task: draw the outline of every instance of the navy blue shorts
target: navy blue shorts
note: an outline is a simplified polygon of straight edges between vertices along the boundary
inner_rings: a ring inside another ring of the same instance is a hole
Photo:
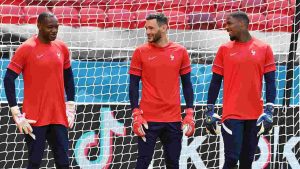
[[[36,140],[32,139],[32,137],[27,134],[26,136],[25,134],[25,140],[27,144],[28,150],[28,167],[26,168],[30,169],[39,168],[40,165],[42,160],[45,147],[45,145],[46,139],[52,151],[54,156],[56,167],[60,169],[67,168],[69,167],[68,146],[69,141],[68,140],[68,130],[64,125],[54,124],[50,124],[52,125],[42,126],[36,127],[32,126],[33,130],[33,132],[36,136]]]
[[[230,169],[235,168],[239,160],[239,169],[251,169],[252,163],[254,159],[255,152],[258,144],[259,137],[257,137],[257,132],[258,134],[259,129],[256,125],[256,120],[243,120],[227,119],[222,124],[222,134],[224,142],[225,160],[224,164],[223,169]]]
[[[148,127],[150,127],[146,130],[145,128],[146,138],[146,142],[143,141],[141,137],[138,137],[138,157],[137,162],[136,169],[147,169],[151,162],[157,138],[160,138],[160,140],[163,146],[165,158],[165,163],[167,168],[178,169],[179,167],[179,162],[180,154],[182,146],[181,144],[182,142],[182,138],[183,134],[181,128],[181,122],[168,122],[170,123],[162,122],[148,122]]]

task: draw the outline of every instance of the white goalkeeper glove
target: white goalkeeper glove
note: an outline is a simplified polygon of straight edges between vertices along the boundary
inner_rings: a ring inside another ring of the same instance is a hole
[[[75,103],[74,101],[69,101],[67,102],[66,103],[66,113],[68,121],[68,127],[71,129],[73,127],[75,119],[76,108]]]
[[[18,106],[14,106],[10,108],[11,110],[12,116],[16,124],[19,129],[20,132],[23,133],[28,134],[34,139],[35,139],[35,135],[31,132],[33,132],[33,130],[30,124],[33,124],[37,122],[34,120],[26,119],[26,113],[24,113],[22,114]]]

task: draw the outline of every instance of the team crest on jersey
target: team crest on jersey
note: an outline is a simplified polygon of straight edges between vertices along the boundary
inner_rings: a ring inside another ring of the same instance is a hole
[[[255,50],[251,50],[251,54],[254,56],[256,52]]]
[[[170,56],[170,60],[173,61],[174,59],[174,55],[172,53]]]
[[[57,56],[60,60],[61,56],[61,53],[59,52],[57,52]]]

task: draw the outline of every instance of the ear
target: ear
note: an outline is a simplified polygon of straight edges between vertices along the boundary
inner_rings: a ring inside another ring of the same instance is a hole
[[[243,21],[239,21],[239,24],[240,28],[245,29],[246,27],[245,23]]]
[[[164,24],[160,27],[162,27],[163,32],[166,32],[168,28],[168,25],[166,24]]]
[[[37,23],[37,27],[39,31],[40,30],[42,25],[39,23]]]

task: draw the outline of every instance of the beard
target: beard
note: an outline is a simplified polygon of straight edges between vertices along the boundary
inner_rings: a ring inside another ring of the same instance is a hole
[[[153,43],[159,42],[158,41],[161,39],[162,35],[161,37],[161,33],[159,30],[157,33],[153,35],[153,39],[152,40],[148,40],[148,42]]]
[[[234,36],[230,36],[230,40],[233,41],[237,40],[236,39],[236,37]]]

